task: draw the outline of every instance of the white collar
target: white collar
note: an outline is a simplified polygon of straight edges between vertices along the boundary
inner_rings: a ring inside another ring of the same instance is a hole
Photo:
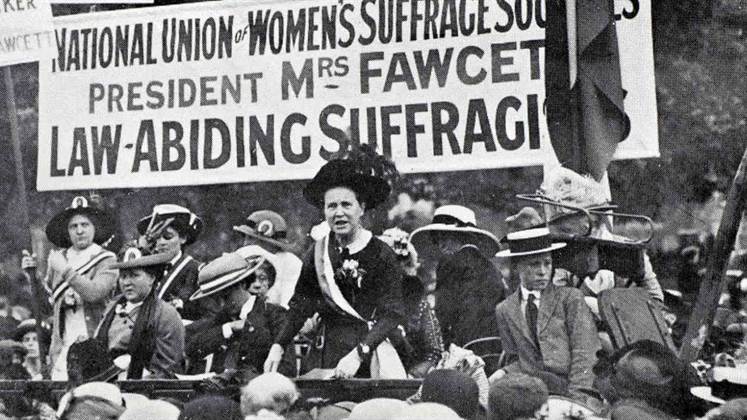
[[[239,319],[241,319],[245,320],[250,312],[251,312],[257,299],[257,295],[251,295],[248,299],[244,304],[240,310],[239,317]]]
[[[366,229],[362,229],[360,233],[356,239],[344,248],[347,248],[350,254],[354,254],[359,252],[366,247],[371,240],[373,236],[372,232]]]
[[[170,262],[170,263],[172,266],[176,264],[176,263],[182,256],[183,255],[181,249],[177,254]]]
[[[528,296],[531,294],[535,296],[535,300],[540,300],[541,298],[541,292],[535,290],[531,291],[527,289],[522,285],[520,285],[521,294],[522,298],[522,301],[526,301],[528,300]]]

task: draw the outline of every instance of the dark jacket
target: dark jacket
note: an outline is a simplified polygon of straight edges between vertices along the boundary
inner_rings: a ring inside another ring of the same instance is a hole
[[[260,371],[275,336],[280,330],[286,319],[286,310],[280,306],[269,303],[263,298],[258,298],[253,307],[247,316],[244,328],[240,334],[234,334],[228,340],[224,337],[222,329],[223,324],[239,319],[239,314],[224,310],[196,321],[186,327],[187,340],[186,345],[186,353],[192,365],[199,364],[200,360],[213,353],[213,367],[211,371],[219,372],[229,368],[243,369],[253,367]]]
[[[158,297],[164,301],[169,302],[175,299],[180,299],[184,306],[178,311],[183,319],[194,320],[200,318],[210,311],[205,308],[205,302],[211,301],[206,299],[199,301],[189,301],[190,297],[198,288],[197,282],[199,269],[201,262],[197,260],[185,253],[182,253],[181,257],[173,264],[168,265],[164,275],[157,288]]]
[[[436,303],[436,315],[440,323],[446,348],[452,343],[461,346],[472,340],[483,337],[496,336],[498,331],[494,313],[496,305],[504,299],[505,291],[500,273],[488,258],[482,255],[477,247],[468,244],[452,255],[443,259],[437,270]]]
[[[361,342],[374,350],[397,326],[405,323],[404,307],[402,299],[402,271],[391,248],[376,238],[372,238],[364,248],[352,254],[344,254],[334,246],[335,242],[334,234],[330,234],[328,249],[333,270],[338,270],[342,265],[344,260],[356,260],[361,270],[365,271],[359,288],[355,282],[337,281],[342,294],[360,316],[374,324],[370,331],[368,325],[343,311],[323,294],[317,277],[314,256],[314,246],[305,257],[301,273],[294,295],[289,304],[288,322],[276,338],[275,342],[285,346],[290,343],[307,318],[319,311],[322,323],[322,333],[312,351],[307,368],[334,368],[341,358],[351,351]],[[359,374],[366,375],[362,368]]]

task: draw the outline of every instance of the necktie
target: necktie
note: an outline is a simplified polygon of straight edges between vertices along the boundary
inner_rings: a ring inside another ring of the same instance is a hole
[[[534,294],[529,294],[526,305],[525,312],[528,327],[535,344],[539,345],[537,333],[537,325],[538,309],[535,303],[535,299],[536,299]]]

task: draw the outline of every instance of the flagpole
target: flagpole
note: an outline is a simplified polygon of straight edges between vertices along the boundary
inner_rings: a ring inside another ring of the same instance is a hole
[[[576,2],[575,0],[566,0],[566,25],[568,46],[569,90],[573,89],[577,78],[577,25]]]
[[[18,126],[16,102],[11,70],[10,66],[3,66],[6,103],[10,125],[15,165],[15,171],[17,183],[19,200],[19,212],[21,219],[21,225],[29,235],[22,241],[29,245],[29,250],[33,250],[33,245],[29,220],[28,204]],[[33,293],[32,306],[33,314],[36,320],[36,332],[38,340],[42,372],[46,371],[46,361],[47,349],[43,339],[42,312],[43,299],[40,287],[37,280],[35,268],[25,270],[32,288]]]

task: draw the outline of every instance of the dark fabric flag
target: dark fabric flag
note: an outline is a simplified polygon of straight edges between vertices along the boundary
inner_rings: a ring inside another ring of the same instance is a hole
[[[617,37],[615,25],[613,0],[576,0],[577,77],[573,86],[570,81],[566,4],[564,0],[546,0],[547,10],[545,46],[545,76],[547,121],[551,142],[561,165],[583,174],[589,174],[599,181],[605,172],[619,143],[627,137],[630,129],[630,121],[624,110]]]

